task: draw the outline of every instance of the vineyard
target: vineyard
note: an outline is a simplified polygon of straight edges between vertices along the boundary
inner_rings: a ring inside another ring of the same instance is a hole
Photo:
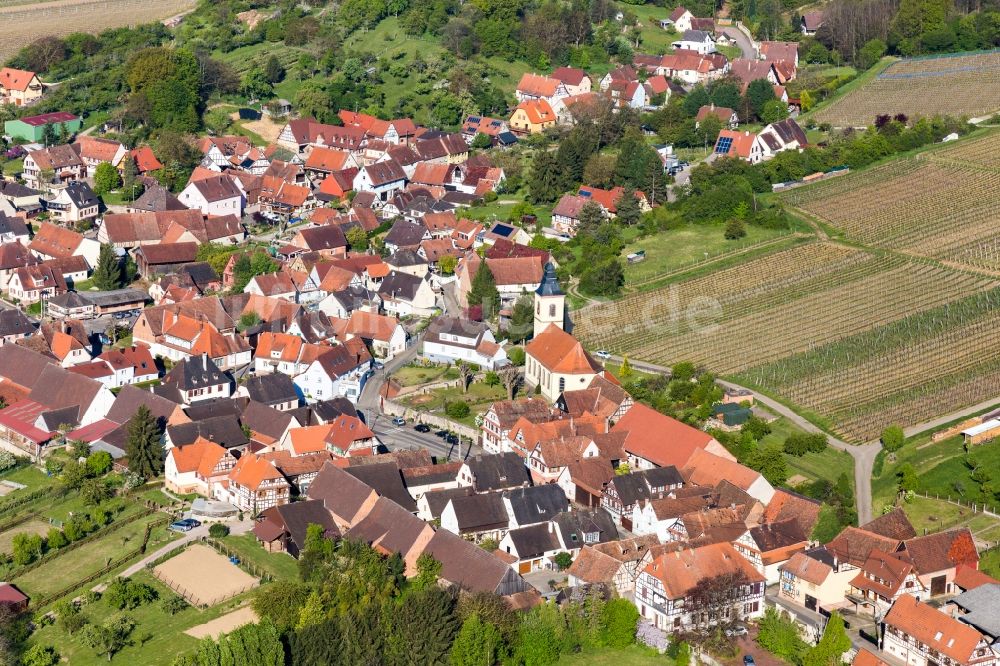
[[[990,382],[1000,377],[1000,354],[994,363],[980,355],[1000,341],[1000,279],[947,268],[929,261],[844,246],[830,242],[814,242],[752,259],[744,264],[582,311],[573,332],[591,346],[666,365],[686,359],[779,395],[829,418],[843,436],[859,440],[876,436],[885,419],[907,423],[935,416],[953,406],[963,406],[996,389]]]
[[[944,115],[977,117],[990,115],[1000,109],[1000,51],[905,59],[891,64],[867,83],[836,99],[832,103],[813,114],[813,119],[820,124],[826,122],[838,127],[863,127],[872,124],[876,116],[882,114],[916,116]]]
[[[812,187],[793,190],[783,197],[785,201],[817,219],[841,231],[850,239],[870,246],[895,250],[992,271],[1000,271],[1000,241],[994,232],[1000,216],[1000,200],[996,195],[1000,190],[1000,134],[993,134],[915,156],[890,162],[872,169],[829,180]]]
[[[8,0],[0,0],[0,61],[4,61],[16,54],[19,49],[42,36],[51,35],[61,36],[76,32],[98,33],[109,28],[132,26],[159,21],[193,8],[196,0],[157,0],[153,2],[146,0],[58,0],[46,2],[12,2]]]

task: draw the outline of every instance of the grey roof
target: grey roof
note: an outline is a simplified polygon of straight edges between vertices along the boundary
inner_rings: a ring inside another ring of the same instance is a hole
[[[500,493],[486,493],[452,498],[450,502],[453,508],[460,533],[479,532],[506,528],[508,524],[508,516]]]
[[[383,297],[398,298],[406,300],[412,300],[415,296],[424,279],[411,274],[397,271],[392,271],[383,280],[378,289],[379,295]]]
[[[251,400],[243,410],[240,419],[243,425],[258,433],[277,439],[283,435],[293,417],[290,413],[279,411],[268,405]]]
[[[184,391],[230,383],[231,379],[227,374],[218,368],[212,360],[208,358],[205,353],[200,356],[187,358],[177,364],[167,375],[164,382],[177,385],[178,389]]]
[[[412,497],[406,489],[398,465],[394,462],[388,463],[368,464],[348,467],[346,471],[351,475],[357,478],[373,489],[382,497],[388,498],[411,513],[416,513],[416,505]]]
[[[272,509],[279,515],[290,537],[300,552],[305,546],[305,542],[308,526],[313,523],[322,526],[324,531],[336,536],[341,535],[331,515],[321,500],[308,500],[277,506]]]
[[[504,492],[503,496],[509,503],[517,524],[524,525],[547,522],[551,520],[558,514],[569,509],[569,503],[561,487],[555,484],[544,485],[513,489]]]
[[[665,466],[642,471],[637,473],[640,476],[645,479],[648,486],[652,488],[675,486],[684,484],[683,478],[678,470],[673,466]]]
[[[194,262],[183,265],[178,269],[178,273],[186,274],[199,289],[203,290],[212,283],[220,280],[219,276],[208,262]]]
[[[473,495],[475,492],[471,487],[465,486],[463,487],[451,488],[429,491],[423,496],[427,503],[429,512],[434,519],[440,518],[442,512],[447,505],[453,498]]]
[[[147,390],[131,385],[125,385],[120,391],[107,415],[107,419],[116,423],[123,424],[129,421],[134,415],[139,406],[144,405],[149,409],[154,418],[165,420],[172,414],[178,405],[170,400]]]
[[[77,208],[85,208],[99,205],[100,202],[96,195],[87,183],[82,181],[70,181],[66,187],[66,193],[69,198]]]
[[[126,288],[122,289],[94,292],[81,292],[81,296],[86,300],[95,305],[103,307],[110,307],[135,302],[144,302],[149,299],[148,294],[144,291],[140,289]]]
[[[78,418],[84,414],[104,386],[99,382],[79,374],[70,372],[56,365],[46,365],[34,383],[28,398],[45,406],[54,409],[72,407],[78,410]]]
[[[541,282],[535,293],[541,296],[549,296],[562,295],[563,293],[560,288],[556,275],[556,271],[554,266],[551,262],[547,262],[544,267],[543,277]]]
[[[61,426],[65,424],[76,426],[78,424],[79,410],[77,406],[70,406],[43,412],[40,416],[47,430],[51,432],[56,430]]]
[[[242,429],[236,417],[231,415],[223,415],[192,422],[168,426],[167,430],[170,440],[174,446],[182,446],[194,442],[199,436],[228,449],[245,446],[249,441]]]
[[[353,416],[359,416],[355,406],[347,398],[339,397],[318,402],[311,405],[312,412],[320,419],[325,422],[331,421],[342,415]]]
[[[310,485],[307,493],[309,498],[323,501],[325,507],[336,515],[346,520],[351,520],[374,491],[371,487],[345,470],[337,467],[331,463],[326,463]]]
[[[561,533],[563,542],[568,548],[581,547],[586,543],[601,543],[618,540],[618,532],[611,517],[604,509],[588,510],[580,509],[559,514],[553,519]],[[587,541],[587,535],[597,533],[597,541]]]
[[[410,551],[424,532],[431,529],[429,525],[386,497],[380,497],[366,516],[345,533],[345,538],[364,542],[370,545],[377,544],[380,549],[404,555]]]
[[[241,411],[238,402],[232,399],[219,397],[210,399],[197,401],[190,405],[184,407],[185,414],[193,421],[197,421],[218,416],[226,416],[241,417]]]
[[[325,225],[320,227],[302,229],[299,234],[306,243],[309,250],[316,251],[343,248],[347,246],[347,241],[343,230],[338,225]]]
[[[13,181],[8,181],[0,179],[0,196],[12,198],[21,198],[33,196],[40,196],[41,192],[28,187]]]
[[[993,638],[1000,637],[1000,584],[991,583],[979,586],[954,597],[950,602],[967,611],[965,615],[959,615],[958,619],[978,629]]]
[[[707,39],[711,40],[711,35],[707,32],[700,30],[691,29],[684,31],[682,39],[686,41],[702,42]]]
[[[420,222],[413,222],[403,219],[399,219],[390,229],[384,240],[385,244],[400,247],[415,247],[419,245],[427,232],[427,228]]]
[[[520,559],[536,558],[543,555],[547,552],[560,549],[561,545],[555,531],[551,527],[550,523],[546,522],[510,530],[509,537],[513,544]]]
[[[388,265],[398,267],[428,265],[428,261],[412,249],[399,249],[385,260]]]
[[[531,485],[530,477],[522,459],[515,452],[507,452],[494,455],[479,455],[469,458],[466,462],[474,478],[474,486],[477,492],[505,489]]]
[[[644,476],[638,473],[632,473],[613,477],[609,484],[614,486],[614,490],[618,497],[623,507],[629,507],[637,502],[650,497],[650,491]]]
[[[257,402],[272,406],[291,401],[298,402],[299,396],[295,386],[290,377],[281,373],[273,373],[251,377],[246,383],[245,387],[251,400]]]
[[[0,337],[19,335],[29,335],[35,331],[36,325],[29,320],[20,310],[14,309],[5,309],[0,311]]]
[[[133,203],[129,205],[129,208],[142,211],[157,212],[184,210],[187,208],[179,199],[165,188],[161,186],[155,186],[149,188],[137,199]]]
[[[72,309],[89,307],[93,304],[88,300],[84,299],[78,292],[65,292],[48,300],[49,305],[54,305],[61,308],[68,309]]]
[[[801,145],[806,145],[808,142],[805,133],[793,118],[787,118],[770,125],[771,129],[781,138],[784,144],[787,144],[796,141]]]
[[[9,217],[0,212],[0,234],[12,234],[16,236],[29,236],[29,232],[27,226],[22,218],[18,217]]]
[[[475,592],[498,592],[507,577],[515,577],[519,583],[513,587],[523,590],[526,585],[523,580],[516,576],[509,566],[495,555],[446,530],[437,530],[427,545],[424,552],[431,555],[442,564],[440,578],[463,589]]]

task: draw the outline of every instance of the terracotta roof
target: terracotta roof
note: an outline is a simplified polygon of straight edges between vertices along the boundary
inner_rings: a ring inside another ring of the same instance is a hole
[[[729,574],[742,575],[747,583],[763,583],[765,579],[759,572],[728,543],[718,543],[697,548],[680,550],[660,555],[643,570],[661,581],[667,598],[676,600],[684,598],[694,590],[701,581]]]
[[[961,663],[968,663],[983,636],[970,626],[946,614],[927,604],[917,601],[913,596],[906,594],[897,599],[884,619],[885,624],[894,628],[926,645],[927,647]]]
[[[680,468],[685,466],[697,449],[705,449],[713,440],[711,435],[662,414],[642,404],[636,403],[614,426],[610,432],[628,432],[624,446],[626,451],[664,467],[671,465]]]
[[[972,534],[968,528],[964,527],[913,538],[904,541],[904,551],[918,573],[924,575],[948,570],[960,564],[978,565],[979,557]]]
[[[700,448],[695,448],[682,471],[690,484],[714,486],[725,479],[745,491],[762,478],[760,473],[734,461],[726,459],[708,452]]]
[[[580,85],[584,79],[588,77],[587,73],[581,69],[563,66],[554,70],[551,77],[569,85],[576,86]]]
[[[143,256],[147,265],[180,264],[195,261],[197,254],[198,243],[194,242],[174,243],[142,246],[135,252]]]
[[[559,216],[568,218],[574,220],[578,219],[582,210],[586,204],[590,202],[590,199],[579,195],[568,194],[564,194],[557,203],[551,212],[555,216]]]
[[[372,185],[376,187],[398,181],[406,180],[406,175],[401,166],[393,160],[389,160],[364,166],[363,170],[367,172]]]
[[[533,358],[549,371],[564,374],[596,374],[603,371],[602,366],[592,358],[583,348],[582,344],[571,335],[557,326],[550,324],[547,328],[534,338],[525,348],[525,353]]]
[[[273,463],[253,453],[245,452],[240,458],[228,476],[230,482],[249,488],[256,491],[265,480],[285,479],[280,471],[275,467]]]
[[[855,527],[847,526],[835,538],[826,545],[827,549],[841,561],[860,567],[864,564],[872,550],[879,549],[885,552],[895,552],[899,547],[902,541],[875,534]]]
[[[888,662],[884,661],[866,648],[861,648],[856,654],[854,659],[852,662],[852,666],[889,666]]]
[[[0,70],[0,88],[8,90],[25,91],[33,78],[36,76],[34,72],[5,67]]]
[[[124,150],[124,146],[118,141],[96,137],[88,136],[79,136],[73,144],[78,153],[81,157],[102,162],[112,163],[119,150]]]
[[[195,187],[207,202],[216,202],[234,198],[242,198],[242,193],[230,177],[216,174],[215,175],[201,179],[193,181]]]
[[[887,599],[893,599],[902,587],[906,579],[913,571],[913,565],[893,555],[878,549],[873,549],[869,554],[856,577],[850,583],[852,587],[873,592]]]
[[[550,97],[556,94],[561,82],[559,79],[531,73],[524,73],[517,86],[517,91],[529,96],[536,97]]]
[[[389,341],[399,324],[396,318],[359,310],[355,310],[350,316],[346,329],[347,333],[369,340]]]
[[[776,489],[774,494],[767,506],[761,519],[763,523],[776,523],[791,519],[796,521],[803,532],[807,535],[811,534],[819,516],[821,505],[819,501],[812,499],[784,489]]]
[[[609,190],[587,186],[581,186],[578,193],[584,198],[600,204],[602,208],[611,213],[617,213],[617,202],[624,193],[624,188],[619,186]],[[644,194],[635,190],[634,194],[639,198],[644,198]]]
[[[474,544],[446,530],[437,530],[423,552],[429,554],[442,563],[441,578],[457,587],[473,592],[497,592],[506,578],[512,574],[510,566],[495,556]]]
[[[417,166],[410,181],[418,184],[443,186],[451,182],[450,174],[453,169],[453,165],[445,163],[437,163],[421,162]]]
[[[556,115],[551,106],[545,99],[529,99],[520,103],[516,108],[524,111],[530,123],[534,124],[555,123],[557,119]]]
[[[695,120],[699,122],[710,116],[715,116],[725,126],[729,124],[734,113],[733,109],[726,107],[717,107],[713,104],[700,107],[696,116]]]
[[[730,156],[737,156],[743,158],[749,158],[754,143],[757,137],[757,135],[748,131],[740,131],[724,129],[719,132],[715,150],[716,154],[722,154]],[[720,142],[724,139],[731,139],[728,150],[723,152],[720,148]]]
[[[759,50],[762,58],[767,61],[782,61],[794,64],[797,60],[798,42],[763,41],[759,43]]]
[[[779,569],[808,582],[817,585],[821,585],[833,571],[831,566],[817,559],[811,557],[806,553],[801,552],[793,554],[789,560],[781,565]]]
[[[207,477],[226,453],[225,449],[221,446],[204,438],[199,436],[194,443],[172,448],[167,454],[173,458],[177,471],[181,473],[194,472],[203,477]]]
[[[29,245],[30,249],[38,253],[56,258],[63,258],[73,255],[84,239],[83,235],[65,228],[57,226],[48,222],[43,222]]]
[[[161,169],[163,166],[157,158],[149,146],[141,146],[131,151],[131,156],[134,161],[139,173],[144,173]]]
[[[859,527],[860,529],[892,539],[903,540],[916,537],[917,533],[901,507],[896,507],[892,510]]]
[[[983,585],[996,584],[1000,584],[996,579],[970,565],[960,563],[956,569],[954,580],[955,585],[964,590],[971,590]]]
[[[685,13],[691,13],[687,9],[682,6],[678,6],[673,10],[669,16],[669,19],[674,22],[681,18]]]
[[[526,285],[535,285],[541,282],[544,271],[544,262],[541,256],[534,255],[530,256],[516,256],[485,259],[494,277],[495,283],[499,286]]]

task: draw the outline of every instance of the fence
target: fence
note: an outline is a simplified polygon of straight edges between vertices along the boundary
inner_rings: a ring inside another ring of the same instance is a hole
[[[202,542],[212,547],[218,552],[228,558],[235,558],[239,560],[239,565],[244,571],[266,583],[272,580],[270,573],[245,560],[240,553],[230,548],[223,543],[208,537],[202,537]]]
[[[0,523],[0,534],[1,534],[38,516],[40,512],[33,511],[15,517],[4,523]]]
[[[145,553],[152,530],[168,523],[167,519],[160,519],[152,522],[146,526],[142,544],[137,548],[123,555],[99,570],[49,595],[33,600],[36,608],[43,608],[86,585],[99,579]]]
[[[990,507],[984,503],[970,502],[964,502],[960,499],[952,499],[950,495],[943,497],[936,493],[932,498],[926,491],[921,495],[926,499],[933,499],[972,510],[973,514],[980,514],[992,517],[998,520],[998,525],[1000,525],[1000,515],[996,506]],[[986,550],[990,550],[994,548],[1000,547],[1000,541],[988,542],[990,541],[982,541],[987,544]]]
[[[190,591],[178,582],[172,579],[161,572],[157,572],[155,577],[175,593],[187,600],[192,605],[204,609],[217,605],[227,600],[240,595],[258,586],[257,582],[251,583],[236,591],[229,591],[211,598],[203,598],[197,594]]]
[[[24,495],[20,495],[0,505],[0,517],[10,513],[14,510],[28,503],[54,493],[61,492],[55,486],[51,486],[36,490]]]

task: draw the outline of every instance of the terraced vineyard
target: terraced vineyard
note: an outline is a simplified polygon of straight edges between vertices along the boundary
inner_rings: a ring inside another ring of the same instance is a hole
[[[4,61],[16,54],[19,49],[42,36],[51,35],[62,36],[74,32],[85,32],[98,33],[109,28],[131,26],[160,21],[195,7],[195,0],[56,0],[44,2],[6,0],[0,3],[0,61]]]
[[[870,81],[847,93],[813,114],[813,119],[818,123],[828,122],[837,127],[862,127],[870,125],[878,114],[921,116],[944,115],[977,117],[990,115],[1000,110],[1000,50],[938,57],[911,58],[892,63]]]
[[[843,232],[850,239],[875,247],[897,250],[992,271],[1000,271],[1000,241],[995,233],[1000,218],[1000,166],[1000,134],[994,133],[946,148],[891,162],[877,167],[788,192],[783,198],[809,215]]]

